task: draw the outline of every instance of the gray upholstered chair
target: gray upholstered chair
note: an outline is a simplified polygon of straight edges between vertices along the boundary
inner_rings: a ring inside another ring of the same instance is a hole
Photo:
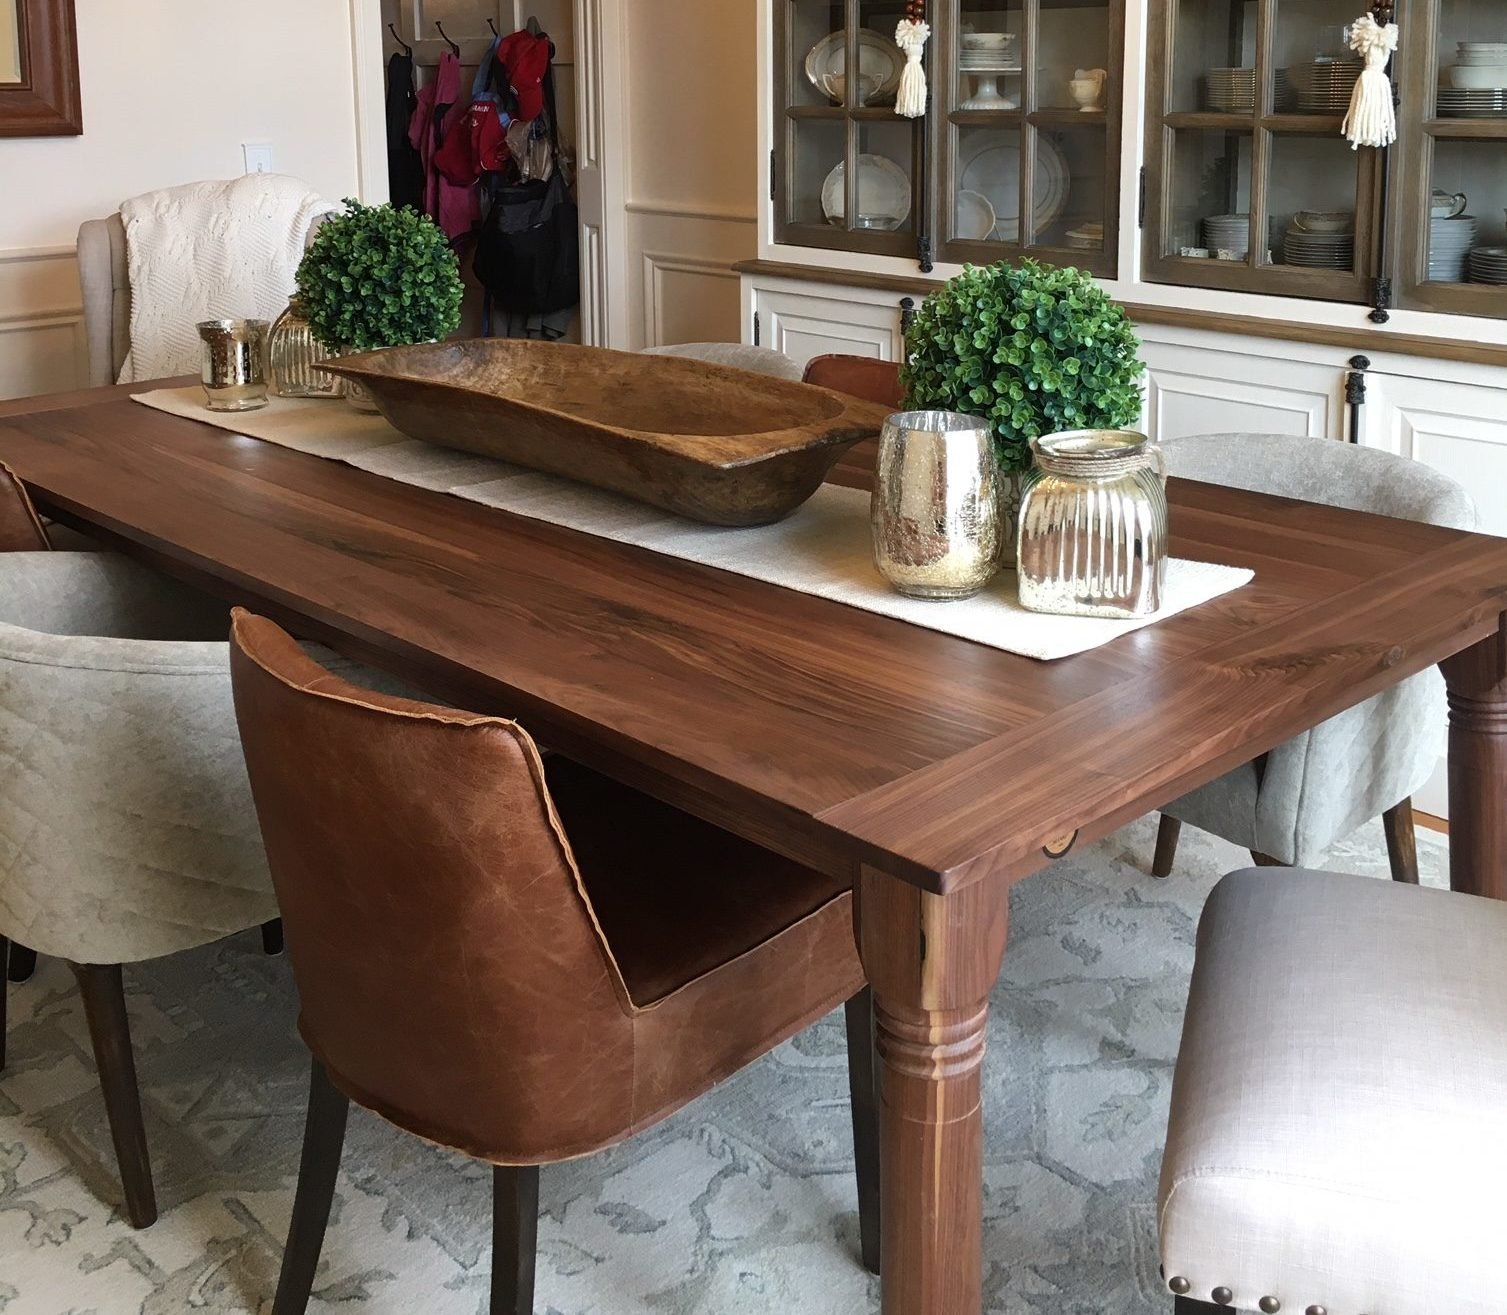
[[[1432,669],[1347,711],[1164,808],[1152,871],[1159,877],[1170,874],[1182,823],[1189,823],[1250,850],[1258,863],[1316,864],[1330,846],[1379,814],[1383,817],[1394,878],[1417,882],[1411,798],[1436,768],[1446,726],[1442,678]],[[1163,446],[1173,476],[1460,529],[1475,529],[1476,512],[1467,493],[1449,478],[1413,461],[1385,452],[1322,439],[1263,434],[1221,434],[1172,439]]]
[[[203,945],[276,919],[277,913],[236,731],[229,678],[228,609],[113,553],[12,552],[0,554],[0,856],[0,954],[10,940],[70,962],[81,988],[131,1221],[138,1228],[155,1221],[156,1208],[124,999],[121,966]]]
[[[85,221],[80,228],[76,246],[88,359],[88,387],[114,385],[130,352],[131,294],[125,229],[119,212],[102,219]],[[304,244],[308,246],[326,216],[321,215],[311,223]]]
[[[777,350],[738,343],[689,343],[655,347],[644,349],[644,354],[678,356],[741,369],[792,381],[800,381],[803,370],[790,358]]]
[[[1336,873],[1263,868],[1226,876],[1205,906],[1174,1086],[1158,1204],[1163,1274],[1180,1315],[1236,1310],[1289,1315],[1495,1315],[1507,1307],[1501,1270],[1501,1183],[1507,1179],[1507,904]]]

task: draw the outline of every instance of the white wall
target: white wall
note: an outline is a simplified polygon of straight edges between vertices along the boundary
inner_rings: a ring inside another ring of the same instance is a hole
[[[757,88],[755,0],[629,0],[625,7],[629,157],[626,170],[627,272],[631,316],[628,347],[691,341],[742,340],[739,282],[731,264],[757,255],[756,215]]]
[[[73,246],[80,221],[110,213],[127,197],[155,188],[242,172],[241,142],[271,142],[277,171],[297,175],[332,198],[356,194],[358,173],[350,11],[346,0],[258,0],[251,6],[204,0],[76,0],[85,131],[79,138],[0,139],[0,398],[75,386],[83,377],[83,344]]]

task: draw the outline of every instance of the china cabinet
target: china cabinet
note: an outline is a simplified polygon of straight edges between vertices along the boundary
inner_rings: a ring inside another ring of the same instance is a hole
[[[1500,0],[1410,0],[1398,8],[1404,46],[1399,144],[1395,149],[1400,165],[1392,209],[1400,304],[1428,310],[1507,318],[1507,5]]]
[[[1371,148],[1353,150],[1340,131],[1361,64],[1346,46],[1347,25],[1357,14],[1356,0],[1153,0],[1148,41],[1145,271],[1149,279],[1192,286],[1356,302],[1370,301],[1381,258],[1379,230],[1385,181],[1381,152]]]
[[[983,263],[1029,255],[1055,263],[1073,263],[1110,278],[1116,273],[1124,0],[936,0],[927,8],[933,34],[926,57],[931,81],[931,111],[919,120],[899,118],[893,105],[904,58],[892,38],[904,6],[896,0],[774,0],[774,126],[770,181],[777,242],[802,247],[911,258],[925,272],[937,261]]]

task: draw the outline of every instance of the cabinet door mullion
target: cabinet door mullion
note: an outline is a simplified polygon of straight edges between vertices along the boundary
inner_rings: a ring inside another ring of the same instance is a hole
[[[1252,269],[1260,269],[1270,246],[1268,202],[1270,161],[1272,153],[1272,133],[1261,124],[1273,108],[1275,30],[1278,0],[1258,0],[1255,60],[1256,78],[1250,185],[1250,247],[1246,262]]]
[[[1025,252],[1034,244],[1036,236],[1034,227],[1036,158],[1036,129],[1031,120],[1031,115],[1037,108],[1037,73],[1040,24],[1039,0],[1024,0],[1022,16],[1022,66],[1021,89],[1019,209],[1018,245]]]

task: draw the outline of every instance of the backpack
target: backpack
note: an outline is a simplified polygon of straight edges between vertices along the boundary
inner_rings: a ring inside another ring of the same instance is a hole
[[[568,310],[580,301],[579,212],[565,179],[559,141],[552,68],[544,74],[543,88],[554,166],[549,178],[510,183],[493,180],[488,184],[489,205],[476,242],[472,268],[494,307],[514,314],[545,315]]]

